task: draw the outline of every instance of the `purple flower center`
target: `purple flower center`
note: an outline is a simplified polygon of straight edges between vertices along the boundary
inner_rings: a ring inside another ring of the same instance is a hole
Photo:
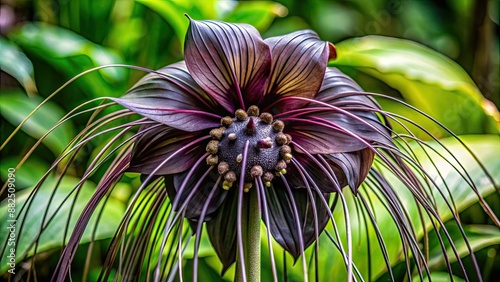
[[[269,187],[271,181],[276,173],[286,173],[286,167],[292,158],[291,149],[288,145],[290,137],[283,133],[284,124],[280,121],[273,121],[273,117],[268,113],[262,113],[259,117],[259,109],[255,106],[251,106],[247,112],[240,109],[236,111],[234,118],[226,117],[221,120],[222,127],[214,129],[209,133],[213,139],[207,145],[206,151],[211,154],[207,158],[208,165],[218,165],[218,170],[220,174],[224,175],[223,189],[229,189],[233,182],[240,178],[243,170],[246,192],[251,186],[255,177],[261,177],[265,184]],[[246,160],[245,169],[242,168],[244,157]],[[248,142],[248,150],[244,149]]]

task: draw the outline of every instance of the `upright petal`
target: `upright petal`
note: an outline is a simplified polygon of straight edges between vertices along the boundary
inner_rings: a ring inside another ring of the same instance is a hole
[[[142,133],[135,143],[132,153],[130,164],[128,171],[139,172],[145,174],[153,174],[158,175],[173,174],[185,171],[191,167],[205,152],[205,148],[203,142],[195,142],[206,134],[199,132],[183,132],[171,127],[161,124],[143,125],[140,130]]]
[[[188,72],[184,62],[180,62],[161,69],[156,73],[152,73],[147,75],[141,80],[121,98],[111,98],[115,101],[125,107],[141,115],[170,126],[185,131],[196,131],[219,126],[221,117],[215,114],[217,103],[199,87]]]
[[[186,64],[195,81],[228,111],[233,112],[238,108],[243,108],[253,104],[257,104],[261,101],[271,65],[271,55],[268,47],[264,42],[255,28],[249,25],[228,23],[215,21],[196,21],[190,19],[190,25],[186,36],[185,53]]]
[[[314,98],[319,90],[322,83],[325,71],[330,56],[335,54],[333,45],[325,41],[321,41],[315,32],[308,30],[303,31],[299,31],[282,36],[268,38],[264,41],[271,47],[272,61],[272,65],[270,79],[266,91],[266,105],[275,102],[279,97],[292,96],[310,98]],[[286,101],[286,103],[274,104],[279,110],[292,109],[306,103],[302,101]]]

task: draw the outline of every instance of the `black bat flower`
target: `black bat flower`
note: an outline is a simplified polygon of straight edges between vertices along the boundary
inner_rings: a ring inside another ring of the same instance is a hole
[[[332,240],[343,255],[349,278],[358,277],[353,268],[349,213],[344,194],[349,193],[359,197],[367,209],[366,197],[359,195],[362,182],[377,190],[398,228],[408,264],[413,260],[421,279],[429,272],[426,259],[405,209],[393,188],[377,168],[386,168],[409,189],[424,214],[431,218],[435,228],[445,230],[427,188],[436,186],[411,153],[396,146],[394,139],[402,137],[392,131],[387,113],[350,78],[335,68],[328,67],[328,61],[337,55],[333,44],[320,40],[314,31],[307,30],[265,39],[252,26],[214,21],[197,21],[191,19],[185,42],[185,60],[149,73],[122,97],[110,99],[126,108],[108,115],[94,123],[78,136],[72,148],[60,160],[75,153],[96,136],[93,126],[133,114],[140,115],[139,119],[113,128],[122,130],[112,142],[128,134],[130,130],[139,126],[139,130],[119,145],[108,144],[96,160],[113,147],[118,154],[102,178],[93,196],[83,211],[62,254],[53,278],[59,281],[65,280],[86,226],[98,207],[126,172],[140,173],[142,182],[131,202],[109,247],[100,279],[107,281],[111,274],[119,280],[170,279],[182,276],[180,264],[190,235],[195,235],[193,279],[197,281],[198,253],[202,232],[206,232],[223,266],[223,273],[236,261],[241,281],[254,280],[260,261],[254,261],[260,249],[260,222],[265,222],[269,245],[273,239],[297,260],[302,255],[305,280],[308,272],[304,251],[317,241],[330,221],[335,225],[332,211],[339,204],[343,210],[347,235],[347,253],[340,241]],[[379,237],[379,243],[392,279],[391,265],[384,248],[383,238]],[[82,183],[102,162],[91,163],[82,179]],[[275,280],[278,280],[271,247],[270,257]],[[376,228],[376,215],[366,212]],[[483,200],[483,205],[493,219],[497,220]],[[319,247],[316,243],[316,268]]]
[[[339,192],[348,184],[354,193],[366,176],[372,164],[375,144],[384,149],[392,146],[388,129],[375,114],[380,109],[369,96],[349,94],[361,91],[360,87],[337,69],[327,67],[328,60],[336,55],[333,44],[320,40],[314,32],[307,30],[263,40],[253,26],[212,21],[191,21],[185,43],[185,61],[171,65],[145,77],[124,96],[116,101],[131,110],[160,124],[144,126],[132,152],[129,170],[148,175],[166,175],[168,192],[176,212],[193,221],[206,221],[209,238],[226,268],[236,260],[237,234],[242,234],[241,218],[243,201],[251,190],[259,190],[259,201],[266,205],[267,223],[275,240],[296,258],[310,245],[323,230],[329,218],[327,201],[330,193]]]

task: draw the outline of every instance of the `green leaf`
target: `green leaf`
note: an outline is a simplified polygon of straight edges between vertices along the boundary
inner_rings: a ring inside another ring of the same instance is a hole
[[[208,236],[206,236],[207,232],[206,230],[206,226],[204,225],[201,233],[206,235],[202,236],[200,240],[200,245],[198,251],[198,256],[201,257],[216,256],[216,254],[213,248],[212,247]],[[193,259],[194,257],[195,241],[194,239],[189,241],[188,246],[185,251],[184,254],[183,258],[188,259]],[[222,269],[222,263],[221,265],[220,263],[221,267]]]
[[[8,121],[15,126],[19,125],[42,101],[39,97],[28,98],[25,94],[18,92],[0,92],[1,103],[0,108],[1,115]],[[59,106],[49,100],[25,123],[21,129],[26,133],[35,139],[39,139],[53,127],[64,116],[64,112]],[[71,121],[67,121],[59,126],[45,138],[42,142],[47,147],[57,156],[71,140],[73,135],[73,126]]]
[[[448,282],[450,281],[450,277],[449,273],[445,272],[434,272],[436,273],[431,273],[430,278],[430,279],[425,280],[428,277],[424,277],[424,280],[422,281],[444,282]],[[466,281],[460,277],[454,276],[452,281],[457,282],[461,282]],[[413,281],[420,281],[420,277],[416,276],[417,277],[413,277]]]
[[[58,85],[62,84],[65,79],[69,79],[83,72],[95,67],[111,64],[120,64],[124,61],[117,52],[111,49],[98,45],[71,31],[60,27],[41,23],[27,23],[8,34],[10,39],[23,49],[26,54],[31,58],[35,58],[51,66],[58,72],[58,76],[62,74],[65,78],[58,77],[54,83]],[[106,96],[106,91],[113,91],[119,83],[124,84],[128,71],[122,68],[105,68],[93,73],[88,74],[76,82],[85,92],[90,97],[99,97]],[[36,74],[44,77],[38,77],[38,83],[46,83],[54,78],[46,77],[48,69],[45,65],[42,69],[40,65],[40,69]],[[40,81],[40,79],[45,79],[48,81]],[[55,91],[52,87],[49,91]],[[55,75],[51,71],[50,75]],[[35,72],[37,66],[35,63]]]
[[[237,6],[227,15],[224,17],[223,21],[237,23],[245,23],[253,25],[256,29],[262,32],[266,31],[276,17],[284,17],[288,12],[285,6],[275,2],[267,1],[260,1],[256,2],[237,2]]]
[[[35,158],[28,158],[25,162],[16,172],[16,186],[18,189],[21,188],[31,187],[35,185],[42,178],[44,174],[49,168],[48,164],[39,159]],[[0,171],[3,182],[8,178],[8,172],[9,168],[15,168],[20,161],[20,157],[12,157],[8,158],[4,158],[0,163]]]
[[[482,95],[469,76],[459,65],[443,55],[424,46],[408,40],[376,36],[368,36],[359,38],[345,40],[337,44],[337,59],[332,61],[331,65],[341,67],[352,67],[381,81],[400,92],[405,101],[429,114],[457,134],[498,133],[498,126],[494,117],[498,115],[498,111],[493,109],[488,101],[484,99]],[[415,121],[424,127],[436,133],[438,138],[450,135],[430,120],[421,117]],[[411,111],[407,108],[399,106],[395,106],[393,102],[379,99],[384,109],[403,115]],[[378,90],[364,89],[375,92]],[[395,126],[401,132],[401,127]],[[419,135],[422,139],[426,135]]]
[[[233,281],[230,279],[224,279],[220,277],[220,272],[216,269],[210,264],[210,258],[200,258],[198,264],[198,273],[202,273],[201,277],[203,281],[218,281],[222,282],[227,281]],[[193,281],[193,276],[192,278],[193,270],[193,259],[186,259],[183,266],[183,273],[184,275],[182,281]],[[226,275],[223,276],[226,277]]]
[[[477,251],[486,247],[497,245],[500,245],[500,230],[498,227],[490,225],[470,225],[464,226],[464,230],[467,236],[469,243],[474,251]],[[457,226],[455,225],[447,226],[447,230],[452,238],[454,239],[454,245],[461,258],[468,255],[468,249]],[[438,269],[446,266],[443,256],[441,247],[437,244],[438,240],[430,240],[435,243],[430,248],[430,255],[431,259],[429,262],[430,269]],[[445,243],[447,255],[451,263],[455,262],[456,258],[448,241],[445,239],[444,245]],[[436,239],[434,233],[429,234]],[[444,236],[443,231],[440,236]]]
[[[137,0],[135,1],[142,4],[154,11],[169,23],[173,29],[181,44],[183,47],[184,39],[189,23],[188,19],[183,15],[188,13],[190,17],[196,20],[215,19],[216,17],[215,0],[208,0],[204,1],[190,0],[160,1]]]
[[[36,93],[37,91],[36,86],[34,80],[33,66],[30,60],[16,46],[2,37],[0,37],[0,54],[3,54],[0,57],[0,69],[5,72],[9,74],[13,77],[18,80],[21,85],[23,86],[27,93]]]
[[[122,1],[112,0],[104,1],[82,0],[71,1],[63,2],[58,5],[58,9],[54,10],[54,17],[53,22],[57,22],[58,17],[58,25],[69,29],[98,44],[102,42],[109,31],[109,28],[114,24],[110,22],[117,18],[121,21],[126,21],[129,19],[123,17],[124,13],[123,9],[124,5],[116,4],[119,2],[130,3],[130,6],[134,6],[132,1]],[[53,8],[50,3],[43,4],[39,3],[37,8],[41,13]],[[121,15],[117,17],[116,14]]]
[[[37,253],[60,247],[64,238],[67,244],[72,230],[83,209],[95,190],[95,185],[87,181],[80,189],[78,197],[75,202],[75,193],[66,199],[71,190],[78,184],[79,179],[65,176],[55,193],[56,178],[50,178],[43,184],[31,201],[31,205],[25,220],[26,208],[21,212],[21,208],[27,201],[30,191],[21,191],[15,194],[15,215],[20,214],[16,223],[15,235],[20,236],[15,246],[4,247],[10,232],[0,232],[0,238],[2,254],[1,259],[0,274],[8,269],[7,258],[11,247],[15,248],[17,263],[25,253],[29,256],[33,255],[33,244],[40,233],[44,212],[48,209],[44,232],[38,240]],[[107,201],[100,219],[96,223],[97,212],[91,219],[80,242],[83,243],[110,238],[114,235],[125,209],[125,204],[111,197]],[[0,215],[2,219],[10,219],[8,211],[8,198],[0,203]],[[5,231],[12,222],[3,220],[0,224],[0,228]],[[64,232],[69,223],[69,233],[64,237]],[[103,207],[101,203],[95,210],[99,212]],[[22,235],[18,235],[21,225],[23,225]],[[48,219],[53,218],[48,224]],[[48,202],[52,198],[52,202]]]

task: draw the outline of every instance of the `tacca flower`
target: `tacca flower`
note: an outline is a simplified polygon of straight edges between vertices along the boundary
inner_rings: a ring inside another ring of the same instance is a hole
[[[346,94],[361,90],[354,82],[336,69],[327,67],[328,60],[336,56],[335,47],[330,43],[321,41],[314,32],[307,30],[263,40],[255,28],[248,25],[211,21],[199,21],[191,20],[185,43],[185,61],[171,65],[145,77],[123,97],[116,101],[131,110],[160,124],[144,126],[132,154],[129,170],[148,175],[165,175],[167,189],[175,210],[194,222],[207,222],[208,235],[226,269],[235,261],[238,247],[240,254],[244,252],[242,217],[247,217],[248,209],[255,208],[264,210],[265,222],[275,240],[296,258],[318,237],[330,217],[328,204],[329,193],[338,192],[348,184],[354,193],[366,176],[372,164],[374,143],[386,143],[390,140],[386,129],[374,113],[379,108],[369,97]],[[248,197],[247,193],[257,193],[261,207],[243,206]]]
[[[282,36],[263,39],[253,26],[213,21],[190,21],[185,44],[185,60],[148,74],[121,98],[110,98],[127,109],[110,114],[92,124],[78,136],[83,139],[71,149],[75,155],[93,136],[91,128],[129,114],[138,114],[143,118],[113,128],[122,130],[112,143],[135,126],[141,126],[138,132],[117,147],[122,149],[101,180],[94,195],[83,211],[63,252],[53,278],[62,281],[66,278],[82,235],[92,215],[125,172],[141,173],[143,182],[132,200],[110,245],[100,280],[107,280],[110,275],[125,279],[172,279],[182,276],[180,264],[191,234],[195,235],[193,280],[197,279],[198,250],[203,230],[207,232],[211,243],[223,265],[222,273],[236,261],[238,280],[258,280],[259,273],[260,227],[261,219],[266,226],[269,245],[273,239],[297,260],[311,244],[317,241],[329,221],[334,221],[332,211],[339,202],[343,210],[347,232],[347,253],[341,244],[335,245],[343,255],[349,277],[353,278],[352,244],[349,232],[350,221],[344,193],[358,194],[358,189],[368,175],[373,188],[378,190],[400,232],[406,261],[415,260],[419,276],[428,271],[425,258],[399,199],[383,175],[371,167],[375,157],[409,188],[415,199],[433,219],[440,219],[422,186],[431,184],[414,175],[408,164],[419,169],[418,163],[392,143],[394,136],[387,118],[392,116],[382,111],[368,93],[363,92],[355,82],[335,68],[327,67],[328,61],[337,55],[332,43],[321,41],[313,31],[300,31]],[[384,239],[378,238],[392,280],[391,264],[385,253]],[[82,183],[101,162],[94,161],[82,177]],[[269,247],[274,279],[277,280],[273,250]],[[304,279],[308,276],[306,257],[302,256]],[[95,159],[105,158],[110,142]],[[364,198],[360,197],[365,208],[370,210]],[[373,226],[377,226],[374,216],[370,214]],[[318,265],[317,248],[314,265]]]

